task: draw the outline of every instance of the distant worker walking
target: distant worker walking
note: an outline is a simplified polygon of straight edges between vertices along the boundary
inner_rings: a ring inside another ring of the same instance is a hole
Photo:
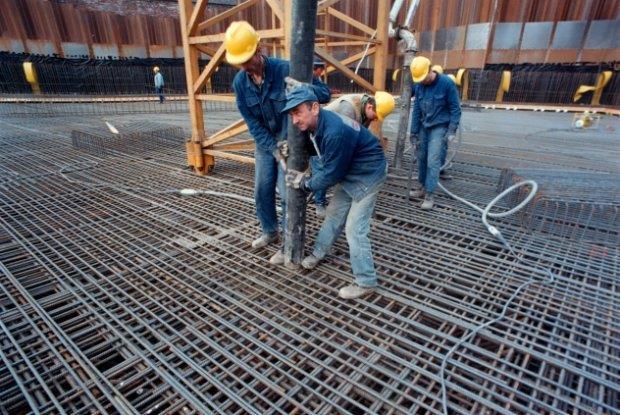
[[[159,97],[159,101],[161,105],[163,103],[165,99],[163,91],[164,85],[164,78],[160,71],[159,67],[156,66],[152,69],[155,74],[154,78],[154,82],[155,90]]]

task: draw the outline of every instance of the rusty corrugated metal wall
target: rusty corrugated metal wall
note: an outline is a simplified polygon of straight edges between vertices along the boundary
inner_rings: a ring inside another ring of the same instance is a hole
[[[620,59],[620,0],[445,0],[440,2],[431,0],[421,0],[413,25],[418,33],[419,50],[434,62],[442,64],[449,69],[461,67],[480,68],[488,64],[525,64],[592,62],[612,62]]]
[[[459,67],[481,68],[488,64],[607,62],[620,60],[620,0],[421,0],[413,25],[418,34],[419,50],[450,70]],[[105,1],[85,0],[3,0],[0,15],[0,50],[67,57],[106,57],[171,58],[183,56],[176,3],[168,1],[145,1],[109,0]],[[376,25],[376,0],[343,0],[333,7],[371,26]],[[238,18],[248,20],[258,28],[271,27],[272,14],[264,1],[257,6],[243,11]],[[208,17],[226,10],[226,6],[210,3],[206,12]],[[350,30],[347,25],[331,17],[330,22],[331,30],[338,31]],[[390,66],[396,66],[395,41],[390,41]],[[349,50],[343,49],[334,53],[338,56],[345,56]],[[224,32],[228,20],[215,27]]]

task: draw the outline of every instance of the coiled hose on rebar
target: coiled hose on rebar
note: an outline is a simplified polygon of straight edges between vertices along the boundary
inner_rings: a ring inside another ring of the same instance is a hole
[[[538,184],[533,180],[526,180],[517,183],[504,190],[482,208],[450,191],[439,180],[438,187],[451,197],[481,213],[481,220],[488,232],[501,242],[516,260],[529,265],[532,271],[545,275],[546,279],[542,280],[531,277],[517,288],[504,304],[499,315],[495,318],[477,326],[458,340],[442,359],[439,373],[441,388],[442,409],[444,414],[448,415],[447,386],[445,376],[445,369],[452,354],[463,344],[472,338],[484,329],[503,319],[509,307],[519,294],[528,286],[535,283],[552,283],[556,278],[551,271],[524,257],[519,257],[499,229],[488,222],[488,218],[501,218],[509,216],[523,209],[535,196],[538,190]],[[525,186],[530,186],[530,191],[526,198],[513,208],[503,212],[491,212],[492,208],[501,200],[515,190]],[[440,172],[451,166],[454,159],[462,143],[462,129],[459,128],[454,150],[449,156],[441,167]],[[408,198],[412,180],[413,165],[416,159],[415,155],[416,147],[411,145],[411,167],[409,173],[407,187],[407,196]]]

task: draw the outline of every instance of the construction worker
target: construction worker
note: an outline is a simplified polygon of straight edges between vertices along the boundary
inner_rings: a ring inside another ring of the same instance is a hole
[[[280,191],[282,208],[282,229],[286,221],[283,214],[286,212],[284,174],[279,162],[284,159],[277,143],[282,144],[286,138],[288,117],[281,112],[286,103],[285,88],[285,79],[289,73],[289,62],[264,55],[259,44],[259,36],[251,25],[243,20],[231,23],[226,32],[224,41],[227,62],[241,68],[234,78],[233,85],[237,106],[244,119],[255,142],[255,184],[254,193],[257,216],[261,225],[262,235],[252,242],[252,248],[264,247],[279,240],[279,233],[276,209],[276,185]],[[328,87],[318,80],[313,80],[312,88],[320,101],[324,103],[329,101],[330,96]],[[269,261],[273,263],[280,264],[284,262],[284,256],[281,249]]]
[[[324,108],[348,117],[356,121],[368,129],[372,121],[377,120],[381,121],[392,112],[395,106],[395,102],[392,95],[383,91],[379,91],[373,96],[366,94],[350,94],[342,96],[332,102]],[[323,190],[315,190],[314,197],[316,208],[316,215],[321,218],[325,216],[327,202],[326,193],[327,189]],[[310,159],[313,171],[316,168],[317,158],[314,157]]]
[[[161,74],[160,69],[157,65],[153,68],[154,76],[154,84],[156,92],[158,95],[160,104],[162,104],[163,103],[165,98],[163,93],[164,81],[163,75]]]
[[[370,126],[371,122],[377,120],[381,121],[392,112],[395,106],[395,101],[392,95],[383,91],[378,91],[374,96],[367,94],[350,94],[344,95],[336,99],[324,108],[326,109],[335,112],[353,119],[362,125],[367,128]]]
[[[346,299],[356,298],[372,292],[378,284],[368,235],[371,219],[379,189],[386,179],[387,173],[387,165],[385,155],[376,137],[354,120],[321,108],[314,92],[306,86],[300,86],[287,95],[287,102],[283,111],[290,113],[292,121],[300,130],[309,132],[309,150],[321,158],[320,168],[312,171],[312,175],[289,169],[286,176],[286,185],[309,192],[326,189],[331,186],[335,186],[332,200],[328,206],[326,216],[317,237],[312,254],[303,259],[302,266],[307,269],[315,268],[326,255],[344,227],[349,248],[351,266],[356,282],[339,289],[339,297]]]
[[[416,56],[411,62],[410,69],[414,85],[414,94],[415,98],[413,110],[410,136],[412,145],[418,144],[417,158],[418,170],[418,178],[421,188],[411,192],[410,196],[418,198],[424,196],[421,208],[427,210],[432,208],[434,204],[434,192],[437,186],[441,166],[445,160],[447,148],[447,143],[453,140],[460,121],[461,111],[456,85],[446,76],[431,70],[430,60],[422,56]]]
[[[317,60],[313,62],[313,77],[315,77],[323,81],[323,77],[325,73],[325,63],[322,61]]]

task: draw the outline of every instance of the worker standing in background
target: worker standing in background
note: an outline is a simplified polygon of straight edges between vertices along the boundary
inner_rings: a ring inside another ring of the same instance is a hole
[[[224,44],[228,63],[241,68],[234,78],[233,85],[237,106],[247,125],[256,145],[255,154],[255,180],[254,195],[257,215],[262,229],[261,236],[252,242],[252,248],[261,248],[279,240],[279,230],[276,209],[276,186],[280,189],[282,211],[282,229],[286,223],[285,217],[286,207],[286,192],[284,178],[285,173],[280,166],[283,155],[279,147],[286,139],[288,117],[281,112],[286,103],[285,86],[285,79],[289,74],[290,65],[288,61],[270,57],[261,53],[260,40],[255,30],[247,21],[232,22],[225,34]],[[330,95],[328,86],[315,78],[311,87],[320,102],[325,103],[329,101]],[[269,260],[275,264],[284,264],[284,255],[281,249]]]
[[[313,78],[317,78],[322,81],[324,80],[323,77],[325,73],[325,64],[323,61],[315,60],[313,63]]]
[[[414,85],[414,104],[411,125],[411,143],[417,147],[418,181],[422,188],[411,191],[410,196],[418,198],[424,196],[424,200],[421,206],[422,209],[432,209],[434,202],[434,192],[437,186],[442,160],[444,161],[448,142],[453,140],[460,121],[461,111],[456,85],[448,77],[431,70],[429,58],[418,56],[411,61],[410,68]]]
[[[162,104],[165,100],[163,92],[164,83],[164,79],[163,76],[160,71],[159,67],[155,66],[153,69],[154,74],[155,72],[154,79],[154,84],[156,92],[158,95],[160,104]]]
[[[307,269],[315,268],[326,255],[344,227],[349,248],[351,266],[356,282],[339,289],[339,297],[346,299],[353,299],[370,293],[376,288],[378,281],[374,265],[369,237],[370,224],[379,189],[386,179],[387,173],[387,164],[384,152],[376,137],[354,120],[321,108],[314,92],[308,86],[302,85],[288,94],[286,106],[283,111],[289,111],[293,122],[300,130],[309,132],[309,150],[320,158],[320,168],[312,171],[312,175],[289,169],[286,176],[286,185],[309,192],[326,189],[335,185],[333,198],[327,209],[326,216],[316,239],[312,255],[307,256],[302,262],[302,266]]]

